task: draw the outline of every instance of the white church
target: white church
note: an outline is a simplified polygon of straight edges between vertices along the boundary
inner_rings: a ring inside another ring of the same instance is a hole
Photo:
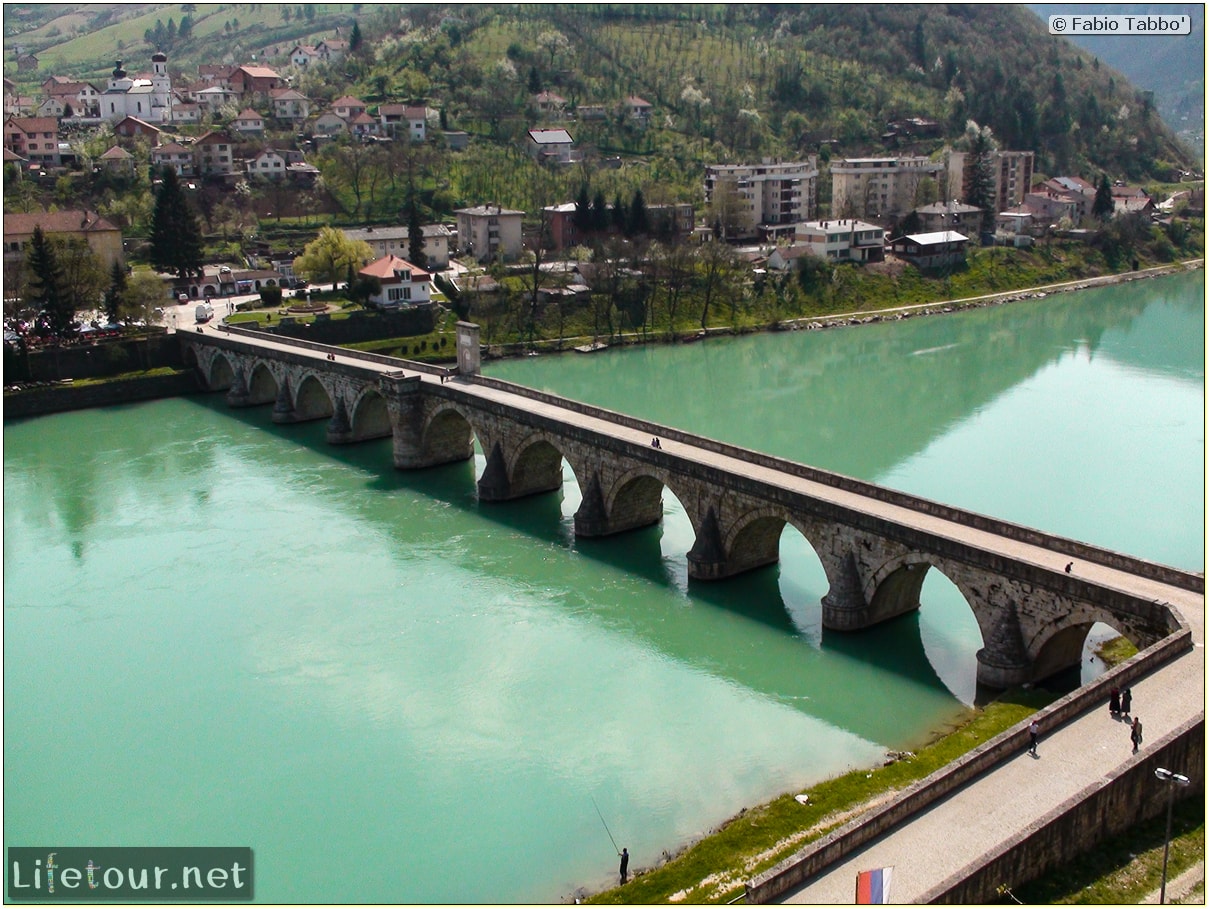
[[[169,122],[171,118],[171,84],[167,69],[167,56],[162,52],[156,52],[152,57],[152,79],[132,79],[122,67],[122,61],[117,61],[107,87],[100,97],[100,109],[102,118],[115,122],[121,121],[129,116],[154,124]]]

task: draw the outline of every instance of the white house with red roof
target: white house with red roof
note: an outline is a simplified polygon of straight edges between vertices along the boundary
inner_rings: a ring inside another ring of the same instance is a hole
[[[369,302],[381,308],[390,309],[431,303],[430,288],[431,275],[426,271],[392,254],[370,263],[359,271],[360,276],[374,278],[380,283],[380,291],[369,297]]]
[[[365,103],[358,99],[349,95],[345,95],[333,101],[330,107],[331,111],[346,121],[350,122],[361,113],[365,113],[367,109]]]

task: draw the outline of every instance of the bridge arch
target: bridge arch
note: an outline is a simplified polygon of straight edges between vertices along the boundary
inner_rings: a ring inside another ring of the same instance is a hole
[[[491,450],[487,453],[487,462],[478,484],[479,498],[485,501],[503,501],[559,490],[563,484],[563,447],[565,442],[541,429],[531,429],[518,438],[511,439],[505,446],[498,441],[491,442]]]
[[[1089,634],[1095,624],[1102,623],[1109,626],[1136,645],[1146,646],[1146,642],[1137,640],[1130,630],[1121,622],[1104,610],[1080,603],[1058,621],[1047,623],[1045,627],[1035,629],[1031,636],[1025,637],[1025,647],[1032,660],[1032,681],[1039,681],[1082,662],[1084,648]]]
[[[362,440],[387,437],[393,433],[389,410],[386,400],[374,386],[366,385],[361,390],[349,409],[351,433],[355,439]]]
[[[247,381],[247,397],[246,404],[251,406],[275,402],[280,390],[280,383],[269,363],[263,360],[257,360],[251,364]]]
[[[299,381],[295,390],[292,405],[292,421],[307,421],[331,417],[334,410],[334,395],[322,378],[313,372],[307,372]]]
[[[229,357],[224,352],[219,352],[210,360],[208,371],[203,376],[206,387],[212,391],[229,390],[235,383],[236,375],[234,366]]]

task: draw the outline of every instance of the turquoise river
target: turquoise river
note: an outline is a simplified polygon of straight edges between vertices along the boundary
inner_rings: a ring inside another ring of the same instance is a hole
[[[570,530],[579,490],[568,472],[562,494],[493,506],[475,500],[476,462],[414,473],[393,470],[389,439],[346,448],[325,445],[322,424],[273,426],[268,407],[234,412],[216,395],[64,414],[4,425],[4,839],[9,846],[221,845],[253,847],[257,902],[556,902],[612,883],[617,863],[612,837],[646,868],[742,809],[922,742],[975,704],[976,625],[954,587],[931,571],[918,612],[859,634],[822,631],[823,573],[808,542],[791,528],[781,537],[781,564],[717,585],[686,581],[691,530],[679,502],[666,490],[663,525],[615,538],[578,542]],[[803,331],[491,363],[489,374],[1183,568],[1204,570],[1204,275],[1198,272],[936,317],[817,332]]]

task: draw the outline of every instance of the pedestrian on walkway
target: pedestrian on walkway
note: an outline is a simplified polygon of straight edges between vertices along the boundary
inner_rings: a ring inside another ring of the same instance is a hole
[[[1126,716],[1130,715],[1131,711],[1132,696],[1130,688],[1128,687],[1123,689],[1121,696],[1121,713]]]
[[[1138,717],[1134,717],[1131,728],[1130,738],[1133,743],[1133,752],[1137,753],[1142,742],[1143,731],[1141,722]]]
[[[1033,756],[1037,757],[1037,747],[1040,729],[1039,725],[1035,720],[1029,725],[1030,744],[1029,751]]]
[[[1117,686],[1113,686],[1110,693],[1110,705],[1109,703],[1110,714],[1115,718],[1120,714],[1120,690]]]

